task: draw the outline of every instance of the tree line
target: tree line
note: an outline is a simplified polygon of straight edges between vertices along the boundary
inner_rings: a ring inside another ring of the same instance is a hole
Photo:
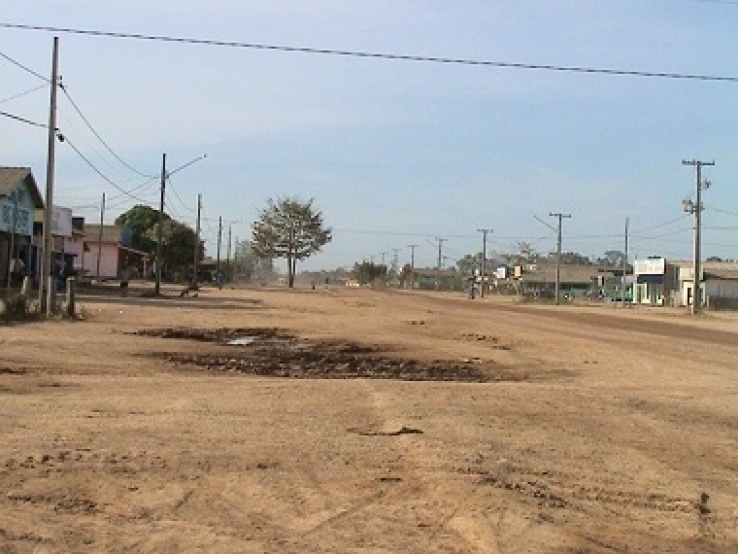
[[[269,200],[252,225],[252,235],[249,243],[236,246],[235,254],[242,259],[242,271],[253,271],[257,260],[266,260],[271,264],[274,259],[284,258],[287,264],[288,286],[293,287],[298,263],[317,253],[332,240],[332,229],[325,226],[323,213],[314,206],[314,199],[304,201],[296,197],[287,196]],[[162,277],[166,280],[182,281],[193,278],[195,251],[199,260],[204,259],[204,243],[190,226],[164,213],[161,217],[161,251]],[[116,218],[115,225],[132,229],[132,248],[148,254],[155,259],[159,243],[160,212],[148,206],[138,204]]]

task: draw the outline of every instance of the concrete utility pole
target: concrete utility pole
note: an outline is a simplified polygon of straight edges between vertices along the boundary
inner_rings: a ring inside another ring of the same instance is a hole
[[[682,164],[696,167],[696,200],[694,203],[690,200],[685,200],[683,203],[684,212],[695,214],[694,237],[693,276],[693,283],[691,313],[693,315],[699,313],[702,304],[701,285],[701,213],[704,208],[701,201],[701,190],[709,188],[710,182],[702,180],[702,166],[715,166],[715,161],[705,162],[697,160],[683,160]]]
[[[231,275],[231,264],[230,260],[231,258],[232,226],[233,225],[229,224],[228,229],[227,255],[226,262],[226,276],[229,281],[231,280],[230,273]]]
[[[483,244],[481,266],[481,288],[480,293],[481,297],[485,297],[486,279],[486,258],[487,234],[493,232],[492,229],[477,229],[477,232],[481,232],[483,236]]]
[[[442,246],[443,242],[447,241],[447,239],[437,238],[438,244],[438,255],[436,277],[435,290],[440,290],[440,276],[442,261]]]
[[[100,218],[100,226],[98,234],[98,247],[96,269],[96,276],[99,281],[100,275],[101,256],[102,250],[102,246],[103,230],[104,222],[105,200],[105,193],[103,193],[102,198]]]
[[[420,245],[412,244],[407,246],[411,249],[411,290],[414,290],[415,286],[415,249]]]
[[[238,267],[238,262],[239,260],[238,255],[240,243],[239,242],[239,237],[235,236],[234,244],[233,261],[233,272],[232,279],[234,283],[239,274]]]
[[[51,315],[53,308],[52,301],[54,292],[49,283],[49,278],[51,274],[51,266],[53,259],[53,239],[51,231],[51,226],[53,206],[53,199],[55,156],[56,124],[58,72],[58,37],[54,37],[53,42],[51,87],[50,96],[50,106],[48,132],[48,147],[46,192],[43,225],[43,242],[39,288],[39,303],[42,312],[46,311],[47,315]],[[48,300],[45,294],[45,287],[48,287]]]
[[[198,194],[197,201],[196,237],[194,250],[193,273],[193,279],[192,283],[193,289],[197,289],[198,279],[199,251],[200,247],[201,218],[201,209],[202,207],[201,194]]]
[[[216,270],[216,278],[218,279],[218,283],[220,283],[220,256],[221,252],[222,230],[222,216],[219,216],[218,229],[217,245]]]
[[[571,218],[571,214],[554,213],[550,213],[549,216],[558,218],[557,239],[556,275],[555,280],[555,301],[556,305],[560,305],[560,270],[561,262],[560,264],[562,245],[562,218]]]
[[[167,174],[166,167],[166,153],[163,153],[160,185],[160,196],[159,219],[157,231],[156,265],[155,278],[155,285],[154,294],[158,296],[160,293],[162,274],[162,235],[164,219],[165,190]]]
[[[629,222],[629,218],[626,218],[625,223],[624,246],[624,255],[622,265],[622,273],[621,296],[621,304],[624,308],[626,302],[625,298],[627,266],[628,260],[628,238]]]

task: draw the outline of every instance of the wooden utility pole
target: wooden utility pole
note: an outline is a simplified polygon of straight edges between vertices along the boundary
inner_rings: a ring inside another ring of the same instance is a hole
[[[48,142],[46,192],[43,225],[43,257],[41,261],[41,270],[39,286],[39,303],[42,311],[46,311],[47,315],[51,315],[53,308],[53,285],[49,282],[51,274],[51,266],[53,259],[53,238],[51,230],[53,203],[54,174],[55,162],[56,119],[57,103],[58,68],[58,37],[54,37],[53,42],[52,67],[49,122],[48,131]]]
[[[161,178],[160,185],[160,196],[159,219],[157,233],[156,265],[155,280],[155,287],[154,294],[159,296],[160,292],[162,275],[162,236],[164,219],[165,189],[167,175],[166,166],[166,153],[164,153],[162,160]]]
[[[492,229],[476,229],[483,234],[483,244],[481,266],[481,288],[480,293],[481,297],[485,297],[486,279],[486,258],[487,234],[493,232]]]
[[[684,202],[684,212],[695,214],[694,235],[693,276],[693,282],[691,312],[692,315],[699,313],[702,304],[701,285],[701,213],[704,209],[701,200],[701,190],[709,188],[710,182],[702,180],[702,166],[715,166],[715,161],[707,162],[696,160],[683,160],[682,164],[696,167],[696,202],[688,200]]]
[[[560,263],[562,247],[562,218],[571,218],[571,214],[551,213],[548,215],[558,218],[557,239],[556,275],[555,278],[555,301],[556,305],[560,305],[560,269],[561,263]]]

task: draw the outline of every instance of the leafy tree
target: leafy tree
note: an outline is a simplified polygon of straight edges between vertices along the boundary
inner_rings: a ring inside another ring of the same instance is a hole
[[[375,264],[372,262],[364,262],[355,264],[352,273],[355,279],[362,285],[370,283],[378,279],[386,277],[388,273],[388,267],[383,264]]]
[[[178,274],[182,279],[192,271],[195,248],[197,238],[195,231],[190,227],[173,219],[164,220],[162,231],[162,272],[170,278]],[[158,223],[148,230],[146,237],[156,245],[158,229]],[[202,260],[204,253],[204,247],[201,240],[198,245],[198,258]]]
[[[252,224],[252,249],[260,258],[285,258],[288,266],[288,287],[293,288],[297,261],[303,260],[320,251],[322,247],[332,240],[332,230],[324,226],[322,212],[314,210],[313,199],[304,202],[297,198],[285,197],[268,200],[268,205],[260,214],[258,220]]]
[[[116,218],[115,225],[129,227],[132,231],[133,235],[132,244],[133,248],[153,255],[156,251],[157,239],[155,232],[152,236],[150,231],[158,225],[159,219],[159,211],[148,206],[144,205],[137,205]],[[163,218],[166,222],[171,219],[167,214],[163,214]]]
[[[457,259],[456,265],[459,271],[463,275],[472,275],[475,269],[480,268],[481,253],[475,255],[469,254],[458,260]]]
[[[592,265],[590,258],[581,254],[573,252],[562,252],[560,260],[561,264],[578,265]],[[548,259],[552,262],[556,261],[557,256],[556,252],[550,253]]]
[[[625,254],[618,250],[609,250],[604,253],[604,256],[600,257],[596,260],[596,264],[604,267],[621,268],[625,259]]]
[[[233,270],[234,274],[234,278],[250,281],[259,268],[260,263],[260,259],[254,252],[249,241],[243,241],[237,242],[234,252],[234,265]]]
[[[536,252],[530,243],[526,242],[520,242],[517,246],[518,250],[517,259],[515,260],[517,264],[526,263],[534,263],[539,262],[541,258],[540,254]]]

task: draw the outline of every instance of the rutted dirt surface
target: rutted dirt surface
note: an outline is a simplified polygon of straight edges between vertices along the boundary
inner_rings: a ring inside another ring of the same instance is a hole
[[[693,319],[677,311],[516,305],[496,298],[470,301],[460,296],[320,288],[316,290],[202,290],[197,298],[149,298],[80,295],[85,320],[25,324],[0,328],[0,553],[115,552],[276,552],[559,553],[668,552],[677,554],[738,552],[738,390],[738,317],[716,313]]]
[[[216,372],[225,372],[288,378],[375,379],[393,379],[415,381],[437,381],[478,383],[497,381],[521,381],[527,377],[524,373],[507,371],[488,363],[483,368],[481,360],[470,359],[463,363],[439,360],[428,361],[382,356],[380,348],[353,342],[303,339],[277,328],[196,329],[190,328],[141,329],[138,335],[217,343],[224,347],[211,352],[188,353],[164,352],[160,355],[169,362],[181,365],[190,365]]]

